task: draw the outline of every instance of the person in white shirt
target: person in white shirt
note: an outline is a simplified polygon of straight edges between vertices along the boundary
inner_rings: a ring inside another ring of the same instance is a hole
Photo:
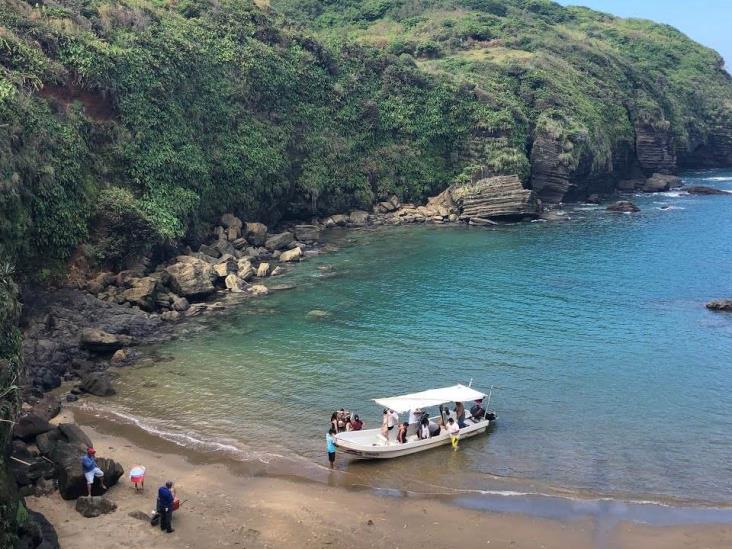
[[[394,428],[399,422],[399,417],[398,413],[393,410],[389,410],[387,416],[386,424],[387,428],[387,438],[390,439],[392,438],[392,433],[394,432]]]
[[[459,434],[460,428],[453,418],[448,418],[447,431],[450,437],[452,446],[454,450],[458,449]]]
[[[410,410],[409,419],[409,423],[410,425],[415,424],[420,424],[423,415],[423,411],[421,409],[418,408]]]
[[[423,440],[430,438],[431,434],[430,433],[429,422],[428,418],[424,417],[421,422],[420,426],[418,430],[418,439]]]

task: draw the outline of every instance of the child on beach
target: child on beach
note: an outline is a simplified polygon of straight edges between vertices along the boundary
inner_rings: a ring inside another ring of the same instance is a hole
[[[453,418],[448,419],[447,431],[450,437],[453,449],[456,450],[458,449],[459,436],[459,432],[460,428]]]
[[[335,440],[334,435],[336,434],[336,430],[331,427],[326,435],[326,446],[329,462],[330,468],[333,469],[334,468],[334,464],[336,452]]]

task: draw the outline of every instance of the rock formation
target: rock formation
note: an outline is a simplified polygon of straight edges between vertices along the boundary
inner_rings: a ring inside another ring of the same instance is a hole
[[[629,201],[617,201],[607,207],[607,211],[621,213],[635,213],[640,212],[640,208],[639,208],[633,203]]]
[[[732,299],[723,299],[721,300],[715,300],[710,302],[706,304],[706,308],[713,311],[724,312],[732,312]]]

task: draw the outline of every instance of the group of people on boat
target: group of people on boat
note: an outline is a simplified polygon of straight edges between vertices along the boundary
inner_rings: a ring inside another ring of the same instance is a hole
[[[351,414],[351,412],[341,408],[341,409],[332,413],[330,423],[330,427],[337,433],[355,431],[359,431],[365,428],[365,423],[360,418],[358,414]]]

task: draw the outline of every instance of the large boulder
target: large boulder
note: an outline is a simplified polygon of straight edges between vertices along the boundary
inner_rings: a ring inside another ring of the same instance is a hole
[[[541,205],[534,191],[524,189],[519,178],[515,176],[496,176],[478,181],[474,183],[456,184],[450,187],[438,197],[429,201],[431,210],[444,208],[449,211],[458,210],[462,219],[473,220],[477,223],[482,223],[482,220],[537,218],[541,212]],[[425,214],[418,212],[421,216]]]
[[[51,455],[56,446],[59,441],[67,441],[58,428],[55,428],[47,432],[37,435],[35,442],[38,449],[41,454],[47,456]]]
[[[668,191],[672,188],[677,188],[681,186],[682,182],[680,177],[673,175],[655,173],[649,178],[648,178],[643,186],[643,192],[649,193],[658,192],[664,192]]]
[[[240,279],[246,281],[250,279],[254,276],[255,272],[252,266],[251,262],[249,258],[240,258],[237,263],[237,267],[238,275]]]
[[[627,201],[617,201],[607,207],[607,211],[619,213],[635,213],[640,212],[640,208],[637,207],[633,202]]]
[[[271,268],[270,263],[266,262],[263,262],[259,264],[259,265],[256,272],[256,276],[259,278],[263,278],[268,276],[271,272]]]
[[[81,388],[88,393],[102,397],[115,395],[117,393],[112,386],[109,376],[106,372],[92,372],[82,376]]]
[[[724,312],[732,312],[732,299],[723,299],[721,300],[715,300],[710,302],[706,304],[706,308],[713,311]]]
[[[40,513],[31,510],[27,510],[27,519],[21,524],[19,524],[17,532],[19,540],[17,546],[21,548],[50,549],[59,549],[58,537],[55,529],[51,523]]]
[[[123,299],[128,302],[139,307],[143,310],[150,312],[154,310],[157,296],[161,289],[158,281],[151,277],[144,277],[133,280],[132,287],[124,291],[122,294]]]
[[[234,293],[238,293],[242,292],[240,285],[240,280],[236,274],[231,274],[226,276],[224,280],[225,285],[228,290]]]
[[[281,233],[271,236],[266,240],[265,245],[266,248],[271,251],[287,249],[294,239],[292,233],[286,231]]]
[[[264,245],[267,238],[267,226],[258,222],[247,222],[244,228],[244,236],[249,243],[254,246],[260,246]]]
[[[60,413],[61,405],[60,400],[56,395],[47,394],[33,405],[32,412],[35,415],[46,420],[50,420]]]
[[[290,262],[298,260],[302,256],[302,252],[301,248],[297,247],[296,248],[289,250],[284,251],[279,257],[280,261],[286,262]]]
[[[175,296],[173,299],[172,307],[174,311],[180,312],[184,312],[190,307],[190,303],[188,301],[185,297]]]
[[[367,212],[360,210],[353,210],[349,215],[348,219],[350,224],[357,226],[362,226],[367,224],[369,216]]]
[[[73,423],[60,423],[58,428],[61,435],[66,442],[77,445],[80,449],[84,450],[87,448],[92,447],[92,441],[84,431],[77,425]]]
[[[13,428],[13,437],[29,442],[35,439],[37,435],[53,430],[55,428],[44,418],[31,413],[19,416]]]
[[[214,265],[213,264],[213,269],[216,274],[218,278],[225,278],[229,275],[233,273],[237,273],[238,269],[237,260],[233,257],[227,254]]]
[[[81,459],[85,451],[73,444],[65,442],[59,442],[51,455],[51,459],[56,465],[58,476],[58,485],[60,494],[63,499],[71,500],[87,495],[87,488],[81,465]],[[97,465],[104,473],[104,484],[109,488],[116,484],[125,472],[120,464],[110,459],[104,458],[96,458]],[[92,488],[92,495],[101,495],[107,491],[102,488],[102,483],[96,480]]]
[[[295,225],[295,237],[297,241],[308,243],[316,242],[320,240],[321,231],[319,226],[315,225]]]
[[[217,248],[210,246],[206,244],[202,244],[199,248],[199,253],[200,253],[212,258],[218,258],[221,256],[221,252]]]
[[[170,284],[175,293],[188,298],[199,298],[204,297],[214,292],[215,288],[212,282],[216,279],[216,274],[209,263],[199,259],[190,257],[184,262],[179,262],[167,267],[166,270],[170,276]]]
[[[117,509],[117,505],[113,502],[102,496],[95,496],[91,497],[81,497],[76,501],[75,510],[87,518],[97,517],[103,514],[107,514],[113,512]]]
[[[97,328],[86,328],[82,330],[80,338],[80,347],[92,352],[103,353],[111,353],[125,346],[130,346],[133,342],[132,338],[126,335],[112,334]]]

